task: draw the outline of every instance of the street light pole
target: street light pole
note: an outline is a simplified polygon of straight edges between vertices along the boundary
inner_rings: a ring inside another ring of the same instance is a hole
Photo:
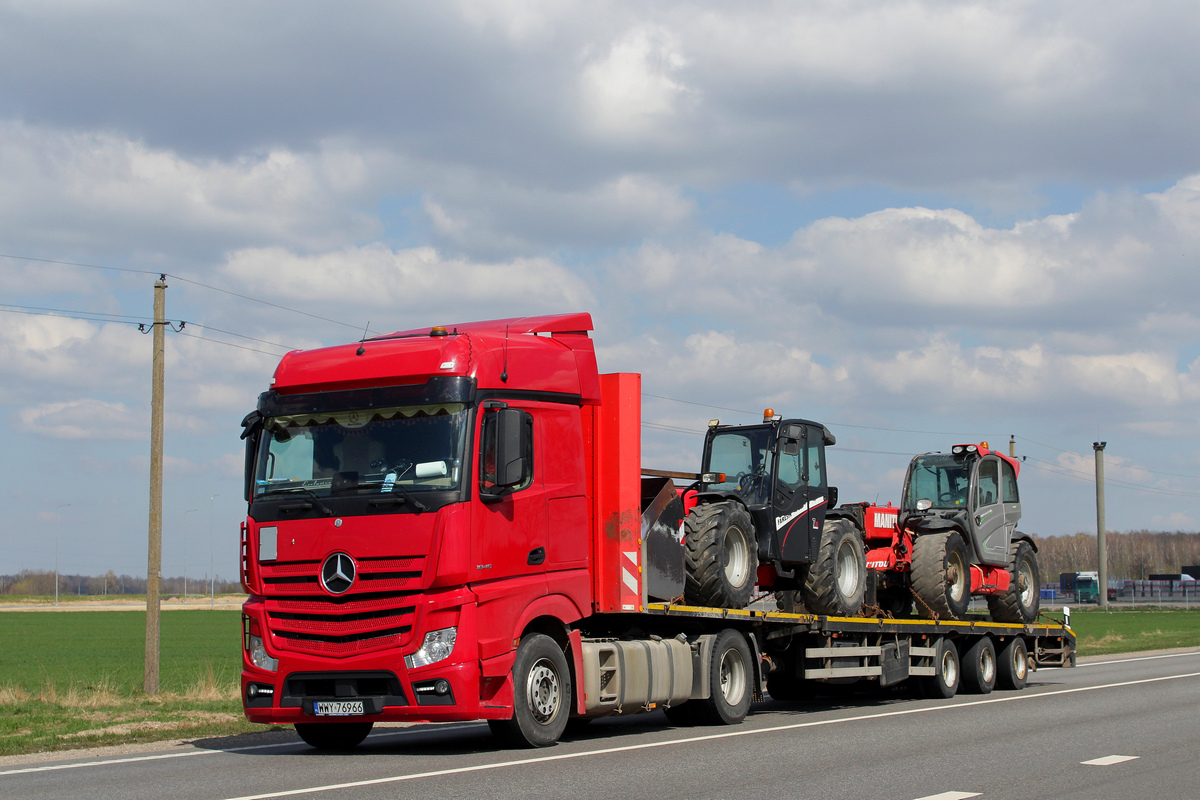
[[[215,608],[215,579],[214,566],[215,562],[214,557],[213,534],[214,525],[213,510],[213,501],[220,494],[212,494],[210,497],[210,571],[209,575],[210,585],[210,608]]]
[[[58,549],[59,534],[57,525],[56,523],[55,534],[55,606],[59,606],[59,572]],[[60,504],[55,508],[62,508],[69,507],[71,503]]]
[[[1104,492],[1103,452],[1106,446],[1106,442],[1094,442],[1093,446],[1095,454],[1098,552],[1098,599],[1101,610],[1108,610],[1107,575],[1106,530]]]
[[[186,522],[187,518],[187,514],[198,512],[198,509],[189,509],[184,512],[184,518],[185,522],[184,526],[183,547],[184,556],[183,571],[183,603],[187,604],[187,575],[188,567],[187,550],[188,532]]]

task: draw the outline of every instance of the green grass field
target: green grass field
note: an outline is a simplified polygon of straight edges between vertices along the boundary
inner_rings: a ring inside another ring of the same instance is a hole
[[[1094,610],[1076,611],[1071,615],[1071,626],[1077,635],[1078,656],[1101,655],[1159,649],[1200,646],[1200,611],[1192,610],[1143,611],[1123,610],[1104,612]]]
[[[0,626],[9,645],[0,649],[0,755],[24,752],[172,738],[186,738],[265,729],[244,721],[238,691],[240,664],[240,614],[236,611],[168,611],[161,615],[160,653],[160,694],[151,698],[143,693],[145,613],[140,611],[0,612]]]
[[[238,691],[240,664],[240,614],[236,610],[165,611],[161,618],[160,696],[148,697],[142,692],[145,616],[143,611],[0,612],[0,630],[4,630],[6,647],[0,648],[0,755],[140,741],[201,737],[266,729],[244,721]],[[1076,611],[1071,618],[1082,656],[1200,645],[1200,611]]]

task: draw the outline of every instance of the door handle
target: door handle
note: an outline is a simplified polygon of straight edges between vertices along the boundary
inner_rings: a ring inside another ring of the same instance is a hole
[[[530,551],[527,560],[527,565],[541,565],[545,560],[546,555],[544,547],[539,547]]]

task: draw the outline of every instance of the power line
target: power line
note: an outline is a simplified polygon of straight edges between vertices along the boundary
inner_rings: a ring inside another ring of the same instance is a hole
[[[0,257],[25,261],[69,266],[112,271],[140,274],[155,275],[160,275],[162,271],[115,267],[93,264],[31,257],[0,253]]]
[[[189,333],[182,331],[175,331],[180,335],[201,340],[215,343],[230,347],[258,353],[270,356],[274,358],[279,358],[279,354],[246,346]]]
[[[1200,497],[1200,493],[1160,488],[1109,477],[1104,482],[1108,485],[1149,493],[1172,496],[1189,497]],[[1095,483],[1093,474],[1052,464],[1027,456],[1027,463],[1033,468],[1076,479],[1088,483]]]
[[[27,310],[21,307],[0,307],[0,312],[39,316],[46,316],[75,319],[86,321],[105,322],[135,325],[153,321],[146,317],[129,317],[125,319],[115,319],[114,316],[124,316],[122,315],[88,316],[82,316],[90,312],[69,313],[50,310],[45,311]]]

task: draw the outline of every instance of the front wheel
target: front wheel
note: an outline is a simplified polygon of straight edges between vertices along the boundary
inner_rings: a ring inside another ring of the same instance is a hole
[[[748,511],[739,503],[724,500],[695,507],[685,519],[685,595],[687,602],[701,606],[742,609],[750,602],[756,578],[758,562],[757,543],[752,520]]]
[[[811,613],[832,616],[856,616],[863,604],[866,585],[865,553],[862,534],[849,520],[836,519],[825,522],[816,559],[809,566],[806,573],[803,590],[804,604]]]
[[[914,541],[911,568],[912,589],[919,599],[918,611],[921,616],[933,619],[961,619],[965,616],[970,600],[970,569],[966,544],[957,532],[935,534],[927,533],[916,537]]]
[[[1010,568],[1010,586],[1008,591],[1001,595],[988,596],[987,601],[993,620],[1006,623],[1029,624],[1036,620],[1040,607],[1040,575],[1035,553],[1027,541],[1019,540],[1012,545]]]
[[[296,723],[294,727],[301,739],[312,747],[322,750],[349,750],[354,748],[366,738],[373,726],[372,722],[336,723]]]
[[[550,636],[535,633],[522,637],[512,671],[514,715],[511,720],[489,720],[489,726],[498,739],[510,745],[524,747],[542,747],[554,744],[562,735],[569,719],[572,684],[564,652]]]

